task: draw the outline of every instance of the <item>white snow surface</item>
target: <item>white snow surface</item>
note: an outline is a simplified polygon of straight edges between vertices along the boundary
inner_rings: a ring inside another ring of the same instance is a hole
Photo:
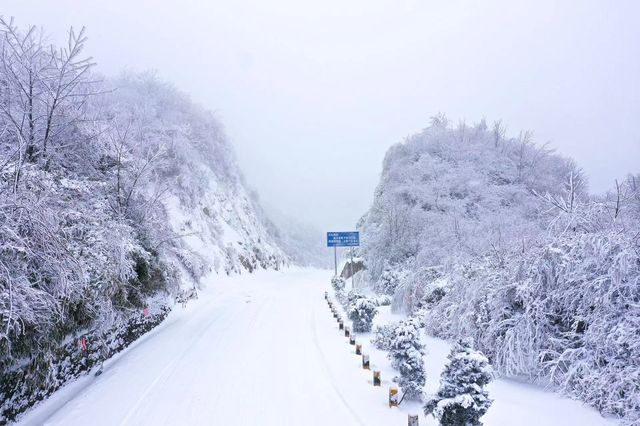
[[[301,425],[407,425],[407,413],[420,413],[420,425],[436,425],[434,418],[424,418],[419,404],[402,404],[400,408],[390,409],[387,404],[387,394],[394,372],[384,352],[375,349],[369,341],[371,334],[356,337],[371,358],[371,367],[382,371],[382,387],[372,387],[372,372],[361,368],[361,360],[337,326],[323,297],[325,289],[330,292],[331,271],[292,268],[282,271],[266,271],[229,277],[212,275],[199,298],[184,309],[177,307],[163,324],[106,364],[103,375],[87,375],[63,388],[21,418],[19,425]],[[595,410],[537,387],[499,378],[489,385],[489,394],[495,402],[483,419],[485,425],[561,426],[574,425],[615,425],[616,421],[602,418]],[[435,339],[426,339],[427,392],[434,392],[449,349],[448,343]],[[389,307],[381,307],[376,324],[403,318],[389,313]]]

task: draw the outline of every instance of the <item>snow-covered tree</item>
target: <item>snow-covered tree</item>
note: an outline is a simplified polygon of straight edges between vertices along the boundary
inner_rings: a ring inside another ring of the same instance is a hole
[[[548,207],[533,192],[558,197],[563,190],[563,183],[569,175],[573,175],[575,201],[585,196],[582,174],[571,160],[558,156],[546,148],[532,144],[529,136],[508,139],[501,133],[497,145],[495,135],[481,124],[457,129],[443,126],[446,120],[437,119],[434,125],[390,148],[385,157],[381,179],[376,191],[372,206],[359,225],[364,236],[360,252],[366,261],[371,281],[376,283],[387,268],[399,271],[444,265],[471,260],[476,254],[491,250],[500,251],[514,244],[522,246],[523,238],[525,246],[536,240],[545,230]]]
[[[423,395],[423,389],[426,379],[426,372],[424,366],[424,356],[425,352],[420,335],[420,329],[412,318],[399,323],[393,330],[389,345],[390,349],[389,357],[392,365],[401,374],[393,379],[401,386],[405,398],[411,400],[421,400]]]
[[[339,300],[347,313],[349,312],[350,306],[356,302],[356,300],[366,298],[363,292],[359,289],[355,288],[351,288],[348,292],[343,291],[341,294],[343,298],[339,299]]]
[[[393,296],[397,287],[398,287],[400,281],[399,272],[391,268],[387,268],[381,275],[376,284],[376,291],[380,294],[391,296]]]
[[[373,320],[377,312],[376,304],[371,300],[364,297],[356,299],[348,305],[348,318],[353,321],[353,331],[358,332],[367,332],[371,331]]]
[[[420,315],[427,332],[452,341],[470,335],[500,374],[524,376],[554,384],[558,390],[588,403],[605,413],[623,416],[631,422],[640,420],[640,390],[633,379],[640,374],[640,336],[633,331],[640,328],[640,285],[640,177],[635,174],[616,182],[613,190],[603,195],[588,195],[586,178],[573,160],[559,156],[546,147],[534,145],[530,132],[509,137],[500,121],[491,128],[484,121],[475,126],[447,127],[440,116],[430,127],[388,150],[372,207],[359,222],[362,239],[361,255],[365,258],[371,283],[386,282],[385,267],[403,273],[394,293],[392,309]]]
[[[63,48],[48,45],[40,29],[30,26],[23,32],[12,22],[0,17],[0,383],[7,383],[4,377],[27,363],[45,359],[25,386],[45,392],[60,384],[49,370],[60,347],[81,332],[103,335],[128,322],[156,295],[177,294],[182,283],[192,286],[208,271],[233,272],[263,268],[279,268],[286,260],[255,197],[246,186],[232,150],[217,119],[154,75],[124,75],[120,78],[101,80],[92,72],[93,64],[84,49],[87,39],[84,31],[71,31]],[[0,421],[4,407],[5,399],[0,397]]]
[[[492,370],[486,357],[474,349],[468,340],[462,340],[454,345],[448,357],[448,361],[442,373],[438,393],[426,401],[424,409],[427,415],[432,414],[442,426],[477,426],[481,425],[480,419],[488,410],[492,402],[487,391],[483,388],[492,380]]]
[[[394,336],[394,331],[398,324],[396,323],[388,323],[380,326],[376,326],[374,330],[374,337],[370,340],[377,349],[386,350],[391,350],[391,343]]]
[[[346,296],[345,291],[346,283],[345,279],[339,276],[334,276],[331,280],[331,284],[335,294],[336,299],[341,303],[344,304],[346,300]]]

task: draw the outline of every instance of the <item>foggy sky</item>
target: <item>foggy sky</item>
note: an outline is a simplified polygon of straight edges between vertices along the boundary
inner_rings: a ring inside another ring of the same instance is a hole
[[[248,182],[266,203],[291,216],[329,230],[349,230],[370,205],[386,148],[429,125],[429,117],[443,111],[454,124],[464,118],[470,125],[482,118],[504,120],[512,136],[523,130],[533,130],[536,142],[548,142],[561,153],[573,157],[589,176],[593,193],[603,191],[628,172],[640,172],[640,1],[606,1],[421,1],[329,0],[309,2],[298,0],[261,1],[115,0],[0,0],[0,14],[16,17],[18,26],[42,25],[55,42],[62,41],[69,26],[86,26],[89,38],[87,53],[93,56],[101,73],[115,75],[125,68],[138,71],[151,69],[215,113],[224,124]]]

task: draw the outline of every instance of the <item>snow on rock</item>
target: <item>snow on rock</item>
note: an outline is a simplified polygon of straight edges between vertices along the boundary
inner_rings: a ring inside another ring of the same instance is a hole
[[[205,261],[208,268],[217,272],[230,273],[269,268],[278,269],[288,262],[287,257],[279,247],[273,226],[264,213],[255,195],[247,186],[237,164],[233,150],[222,131],[219,123],[210,113],[191,103],[170,87],[138,76],[126,76],[112,83],[118,88],[113,101],[121,108],[132,108],[145,114],[145,130],[154,136],[151,144],[167,152],[168,164],[149,185],[148,192],[166,191],[159,199],[165,208],[167,219],[175,236],[168,244],[183,248]],[[184,260],[177,256],[179,262]]]

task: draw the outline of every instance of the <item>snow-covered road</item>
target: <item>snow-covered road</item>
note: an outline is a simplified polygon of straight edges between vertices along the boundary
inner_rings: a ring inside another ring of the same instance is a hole
[[[85,378],[81,390],[65,389],[52,400],[46,402],[23,418],[22,424],[75,425],[284,425],[292,424],[345,425],[372,424],[388,418],[387,424],[401,424],[406,415],[390,412],[385,403],[385,388],[374,388],[368,383],[369,373],[358,368],[359,358],[337,347],[345,345],[335,329],[335,323],[322,296],[331,275],[325,271],[290,270],[283,273],[268,272],[229,279],[214,279],[200,297],[183,311],[179,306],[163,326],[107,366],[100,377]]]
[[[177,307],[163,324],[106,365],[104,373],[98,377],[89,375],[62,389],[21,419],[20,424],[35,425],[256,425],[407,425],[407,413],[419,411],[419,405],[404,404],[400,409],[390,409],[387,404],[390,370],[383,354],[372,351],[372,367],[383,370],[383,387],[373,387],[371,372],[361,368],[360,359],[340,334],[323,297],[331,275],[329,271],[292,269],[282,272],[261,272],[228,278],[213,277],[198,299],[184,309]],[[565,425],[570,414],[586,415],[591,425],[607,423],[592,410],[553,394],[532,388],[522,392],[510,390],[495,403],[496,409],[487,425],[510,424],[516,411],[536,424]],[[559,401],[553,409],[568,408],[567,416],[551,416],[551,422],[536,423],[536,416],[526,414],[538,412],[543,397]],[[427,420],[421,417],[421,424],[435,424],[431,418]]]

